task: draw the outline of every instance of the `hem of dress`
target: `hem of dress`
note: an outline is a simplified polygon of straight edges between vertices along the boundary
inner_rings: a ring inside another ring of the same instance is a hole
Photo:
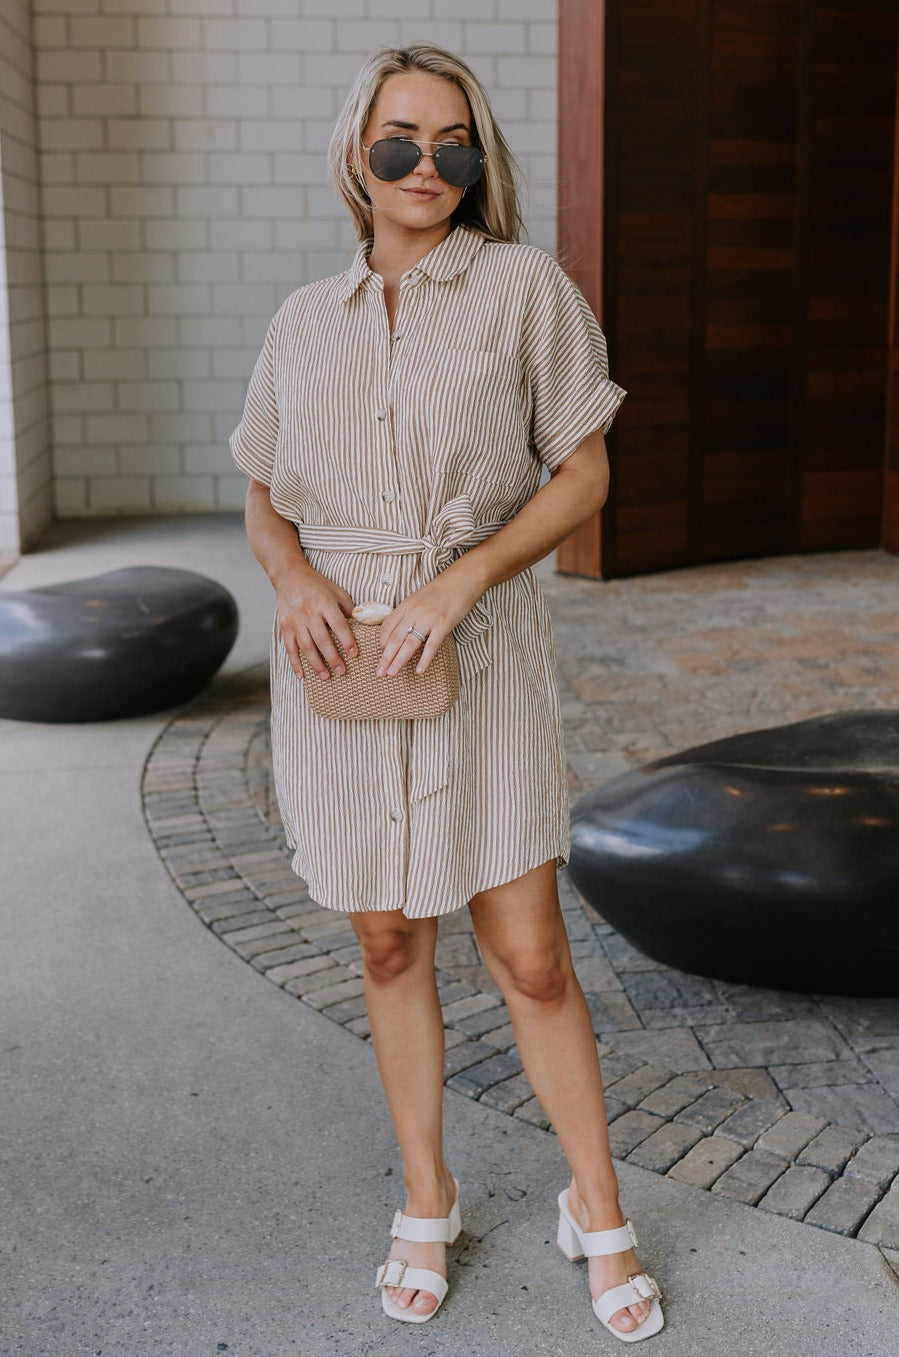
[[[501,879],[475,885],[468,896],[441,909],[424,912],[408,912],[405,905],[359,904],[349,906],[345,903],[321,898],[314,892],[318,889],[300,869],[297,863],[298,853],[294,855],[291,864],[292,870],[306,884],[310,899],[321,907],[337,913],[354,914],[381,912],[400,912],[408,919],[422,919],[440,917],[454,913],[468,906],[474,896],[484,891],[510,884],[545,863],[555,861],[557,872],[566,866],[570,855],[569,845],[566,839],[552,851],[540,851],[519,870],[513,869],[511,875],[503,875]]]

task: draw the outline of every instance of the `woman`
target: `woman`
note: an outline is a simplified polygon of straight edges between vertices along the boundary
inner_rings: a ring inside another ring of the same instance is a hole
[[[375,54],[358,75],[331,139],[332,172],[362,242],[347,273],[303,287],[284,303],[269,329],[231,445],[237,465],[250,476],[246,513],[249,541],[277,592],[272,671],[274,776],[295,867],[321,905],[348,911],[361,948],[372,1039],[402,1158],[407,1199],[378,1279],[388,1316],[418,1323],[433,1317],[446,1291],[445,1246],[459,1231],[458,1188],[444,1160],[442,1141],[443,1026],[433,967],[438,915],[468,905],[483,959],[505,996],[526,1074],[554,1126],[573,1173],[560,1199],[559,1244],[570,1258],[588,1257],[595,1312],[616,1336],[631,1342],[662,1327],[657,1287],[640,1269],[618,1204],[594,1034],[570,958],[556,890],[556,872],[569,853],[566,785],[548,613],[529,568],[599,509],[607,494],[608,466],[603,435],[625,393],[608,379],[604,340],[581,295],[548,255],[517,243],[520,222],[511,157],[476,78],[462,62],[438,48],[421,44]],[[342,676],[358,652],[347,621],[357,603],[386,604],[379,675],[426,672],[441,641],[455,632],[462,694],[442,717],[415,721],[326,720],[311,711],[304,696],[303,661],[318,677]]]

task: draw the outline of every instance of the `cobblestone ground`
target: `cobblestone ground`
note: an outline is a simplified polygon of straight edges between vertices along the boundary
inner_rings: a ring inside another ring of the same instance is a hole
[[[766,991],[689,976],[648,960],[581,903],[563,875],[563,906],[577,968],[591,1008],[603,1066],[614,1155],[724,1196],[878,1244],[894,1262],[899,1243],[899,999],[851,999]],[[899,706],[899,636],[895,630],[899,560],[877,553],[850,553],[719,566],[605,584],[549,576],[543,581],[554,616],[573,795],[656,756],[706,740],[841,709]],[[216,689],[165,728],[146,765],[143,788],[147,824],[170,874],[201,920],[266,977],[364,1039],[368,1034],[358,951],[346,917],[319,909],[291,871],[271,790],[266,671],[261,666]],[[520,1067],[505,1007],[480,962],[465,910],[442,920],[438,948],[439,985],[447,1027],[446,1085],[507,1114],[548,1126]]]

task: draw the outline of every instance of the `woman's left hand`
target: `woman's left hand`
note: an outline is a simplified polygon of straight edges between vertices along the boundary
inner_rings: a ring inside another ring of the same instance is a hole
[[[381,623],[380,639],[383,652],[377,671],[379,676],[395,676],[411,661],[417,658],[414,671],[420,674],[426,671],[441,642],[471,609],[484,590],[469,579],[462,566],[462,559],[408,597]]]

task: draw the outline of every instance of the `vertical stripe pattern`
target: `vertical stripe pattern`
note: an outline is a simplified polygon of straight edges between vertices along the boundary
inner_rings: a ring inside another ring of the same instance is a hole
[[[490,241],[459,227],[402,278],[393,331],[388,326],[381,279],[370,271],[363,245],[346,273],[305,286],[290,296],[273,319],[251,378],[242,419],[230,440],[235,463],[249,476],[269,486],[274,509],[296,526],[309,562],[358,601],[377,600],[394,606],[469,547],[512,518],[538,488],[542,467],[555,470],[592,431],[609,426],[625,393],[609,379],[604,338],[582,295],[550,256],[532,247]],[[436,721],[328,721],[311,712],[274,626],[272,645],[272,734],[276,789],[296,869],[321,904],[345,911],[401,909],[411,918],[438,915],[463,906],[478,891],[514,879],[536,865],[568,857],[567,788],[549,614],[531,571],[493,588],[456,630],[463,681],[459,703]]]

